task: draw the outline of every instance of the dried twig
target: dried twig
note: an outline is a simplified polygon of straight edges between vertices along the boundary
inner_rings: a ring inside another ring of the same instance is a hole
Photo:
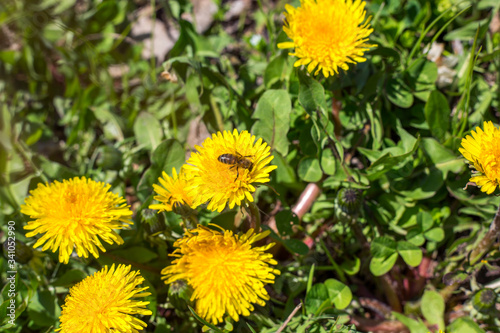
[[[286,327],[290,321],[299,310],[301,308],[302,304],[303,303],[299,303],[291,313],[285,321],[276,332],[277,333],[281,333]]]

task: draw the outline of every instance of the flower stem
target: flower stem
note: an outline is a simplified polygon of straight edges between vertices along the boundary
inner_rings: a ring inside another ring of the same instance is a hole
[[[335,97],[332,97],[332,112],[334,124],[334,133],[337,139],[340,139],[341,135],[342,128],[342,124],[340,118],[340,111],[342,108],[342,104],[340,100]],[[338,95],[338,92],[334,92],[334,95]]]
[[[250,228],[253,228],[255,232],[256,233],[260,232],[261,221],[260,214],[259,210],[257,206],[254,202],[248,202],[247,200],[247,204],[243,206],[249,215],[250,219]]]
[[[337,265],[330,253],[323,240],[320,237],[320,244],[328,258],[333,268],[336,272],[338,274],[339,278],[343,283],[347,283],[347,280],[344,273],[341,268]]]
[[[224,131],[224,123],[222,115],[216,101],[215,100],[213,96],[211,96],[210,99],[210,103],[219,131],[222,132]]]
[[[377,278],[377,279],[385,293],[385,295],[392,309],[396,312],[402,313],[402,308],[401,303],[393,285],[392,279],[388,273],[387,273],[383,275]]]
[[[475,264],[478,260],[482,258],[491,247],[499,235],[500,233],[500,205],[487,233],[479,243],[477,247],[475,247],[471,253],[470,258],[470,263],[471,265]]]

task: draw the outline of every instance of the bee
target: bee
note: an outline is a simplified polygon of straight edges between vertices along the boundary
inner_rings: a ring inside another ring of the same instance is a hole
[[[236,168],[237,172],[237,174],[235,180],[236,181],[239,175],[239,168],[247,169],[250,173],[251,172],[253,167],[253,162],[246,158],[251,157],[252,157],[252,155],[246,156],[242,156],[240,153],[236,152],[236,154],[231,154],[229,153],[223,154],[218,157],[218,161],[225,164],[230,165],[231,165],[230,169],[232,169]]]

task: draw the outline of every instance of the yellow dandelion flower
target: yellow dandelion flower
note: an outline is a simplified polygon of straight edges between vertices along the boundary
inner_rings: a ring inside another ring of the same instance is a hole
[[[186,205],[193,207],[193,197],[187,193],[186,189],[189,183],[191,176],[188,172],[187,174],[185,167],[182,167],[178,175],[174,167],[172,170],[172,178],[164,172],[162,172],[162,177],[158,178],[158,180],[161,185],[153,184],[153,188],[158,195],[154,197],[154,199],[160,201],[160,204],[154,204],[149,206],[150,209],[155,209],[160,211],[171,211],[175,208],[182,205]]]
[[[59,248],[59,261],[67,264],[74,247],[78,256],[87,258],[90,252],[94,257],[99,258],[98,247],[102,252],[106,251],[102,244],[100,239],[110,244],[123,244],[123,240],[113,229],[129,228],[129,224],[133,224],[129,219],[132,213],[124,199],[118,195],[108,191],[111,185],[89,179],[76,177],[62,182],[55,181],[51,184],[38,184],[37,188],[30,192],[31,196],[25,199],[25,204],[21,206],[21,212],[31,217],[35,221],[31,221],[23,228],[32,231],[27,233],[26,237],[32,237],[38,234],[44,234],[32,247],[37,248],[43,244],[42,251],[50,249],[55,253]]]
[[[261,138],[254,142],[256,138],[246,131],[240,133],[235,129],[232,133],[228,131],[220,132],[205,140],[202,147],[196,146],[198,152],[191,155],[187,162],[186,169],[193,175],[188,190],[193,197],[195,206],[208,202],[208,209],[221,212],[228,202],[230,208],[241,204],[242,200],[254,201],[251,193],[255,191],[254,183],[261,183],[270,182],[269,173],[278,167],[269,164],[273,157],[270,153],[270,148]]]
[[[295,52],[289,54],[300,58],[294,63],[295,67],[307,64],[307,71],[312,73],[316,67],[315,76],[321,71],[325,77],[337,74],[339,67],[348,71],[348,64],[367,61],[363,56],[365,51],[376,45],[367,44],[368,37],[373,30],[369,25],[369,19],[365,22],[365,2],[358,0],[301,0],[301,6],[297,8],[287,4],[285,8],[288,13],[284,13],[286,20],[283,29],[292,42],[279,43],[277,47],[282,49],[293,48]]]
[[[71,288],[63,306],[60,318],[60,327],[56,330],[65,333],[106,333],[110,332],[137,333],[148,325],[133,315],[149,315],[153,313],[145,307],[151,302],[145,301],[140,301],[136,299],[150,295],[150,292],[143,292],[149,287],[138,287],[144,280],[139,271],[131,271],[131,266],[120,265],[115,269],[114,263],[108,271],[108,266],[86,278]]]
[[[252,244],[268,235],[270,231],[254,234],[252,228],[245,235],[235,235],[230,231],[219,232],[200,225],[195,229],[186,231],[184,237],[176,241],[174,245],[177,249],[170,255],[177,257],[170,266],[163,269],[165,283],[169,284],[179,280],[185,280],[193,289],[191,300],[196,302],[196,312],[205,319],[215,324],[222,322],[225,313],[238,322],[239,315],[248,316],[254,308],[253,304],[265,305],[265,301],[270,299],[264,285],[268,283],[274,283],[275,275],[280,275],[279,271],[268,266],[277,264],[270,254],[264,252],[275,244],[273,243],[259,247],[252,247]]]
[[[461,144],[463,148],[458,148],[462,154],[471,164],[476,169],[469,181],[476,183],[477,186],[481,188],[481,191],[489,194],[493,193],[500,183],[500,130],[495,127],[491,121],[484,122],[484,131],[478,126],[475,131],[471,131],[472,136],[468,135],[462,139]]]

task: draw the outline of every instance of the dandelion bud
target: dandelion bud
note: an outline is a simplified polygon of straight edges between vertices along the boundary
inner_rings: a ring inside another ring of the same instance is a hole
[[[22,242],[16,239],[15,244],[15,260],[16,262],[21,264],[25,264],[29,262],[33,256],[33,250],[28,246]],[[12,258],[8,258],[8,246],[9,242],[5,242],[3,243],[4,251],[4,256],[9,259],[11,259]]]
[[[356,213],[360,207],[362,202],[362,195],[360,190],[349,188],[345,188],[338,191],[337,197],[337,203],[339,207],[343,212],[347,214],[352,215]]]
[[[185,280],[178,280],[171,283],[169,288],[168,295],[168,300],[177,310],[182,311],[188,311],[187,305],[193,306],[190,301],[191,296],[193,291],[186,282]]]
[[[493,308],[494,308],[497,300],[497,295],[495,291],[491,289],[487,288],[479,290],[475,293],[472,302],[474,308],[480,312],[487,312]]]
[[[141,213],[141,220],[144,224],[144,227],[148,234],[154,234],[162,231],[166,229],[165,221],[164,220],[164,216],[156,213],[154,210],[150,209],[144,209]]]

